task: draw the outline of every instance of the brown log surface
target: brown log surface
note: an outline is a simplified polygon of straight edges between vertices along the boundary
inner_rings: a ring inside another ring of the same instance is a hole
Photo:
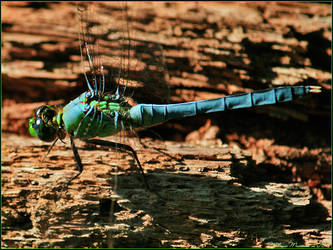
[[[81,176],[63,193],[58,189],[76,169],[69,144],[57,144],[42,164],[41,160],[48,148],[47,144],[27,136],[27,120],[41,104],[66,102],[85,90],[78,46],[76,6],[68,3],[16,3],[2,3],[2,169],[2,199],[3,247],[223,247],[330,246],[331,148],[330,142],[331,40],[331,8],[330,4],[304,3],[129,3],[127,11],[133,45],[138,53],[148,57],[133,62],[130,76],[142,83],[149,81],[170,90],[169,102],[179,102],[213,98],[234,93],[287,85],[321,85],[324,93],[290,103],[173,121],[154,129],[165,141],[144,139],[145,148],[136,140],[124,139],[136,149],[154,192],[147,192],[135,168],[135,163],[129,155],[104,148],[93,147],[77,142],[85,168]],[[99,42],[104,64],[118,71],[121,49],[113,39],[118,35],[124,15],[122,8],[102,3],[95,6],[94,20],[101,38]],[[166,102],[158,98],[159,90],[148,84],[134,85],[138,100],[148,102]]]

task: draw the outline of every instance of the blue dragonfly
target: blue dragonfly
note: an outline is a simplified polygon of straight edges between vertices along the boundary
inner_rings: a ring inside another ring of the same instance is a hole
[[[36,109],[33,117],[29,119],[29,131],[31,135],[37,137],[43,141],[49,142],[53,142],[49,148],[48,153],[56,142],[64,139],[68,136],[70,140],[71,146],[78,170],[77,174],[70,178],[66,185],[68,185],[82,173],[83,167],[80,156],[74,143],[74,139],[80,139],[92,144],[105,146],[128,152],[132,154],[142,174],[145,185],[149,190],[149,186],[145,176],[143,168],[134,149],[128,145],[94,138],[97,137],[104,137],[117,134],[123,131],[132,131],[137,129],[150,127],[167,121],[172,119],[181,118],[216,112],[267,105],[271,105],[283,102],[288,102],[314,93],[318,93],[322,90],[320,86],[290,86],[267,89],[247,93],[225,96],[214,99],[180,103],[172,104],[147,104],[143,103],[131,106],[125,95],[126,86],[121,89],[119,81],[116,88],[111,92],[105,91],[107,83],[102,62],[94,57],[98,54],[92,48],[88,41],[89,39],[88,30],[81,27],[80,43],[81,59],[88,62],[90,70],[90,75],[84,71],[84,75],[87,86],[87,90],[64,106],[60,106],[44,105]],[[130,39],[126,40],[130,43]]]

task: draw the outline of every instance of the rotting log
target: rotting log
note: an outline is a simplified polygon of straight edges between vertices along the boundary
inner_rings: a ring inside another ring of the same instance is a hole
[[[3,134],[2,143],[3,187],[3,246],[69,247],[100,246],[228,247],[330,245],[330,233],[327,210],[323,207],[331,197],[330,178],[331,159],[330,112],[331,6],[327,4],[302,3],[166,3],[128,4],[128,17],[135,55],[145,55],[144,60],[133,60],[130,77],[144,83],[152,82],[170,92],[169,102],[177,102],[213,98],[223,95],[283,85],[311,84],[323,86],[323,94],[288,104],[207,116],[212,122],[206,122],[206,117],[176,121],[156,129],[163,139],[186,141],[192,144],[157,142],[146,142],[148,149],[137,149],[153,188],[164,200],[145,190],[131,158],[105,149],[96,151],[82,144],[79,150],[86,166],[82,176],[67,191],[60,193],[56,190],[76,168],[68,145],[58,144],[44,164],[39,162],[47,150],[47,145],[23,136],[27,134],[27,119],[39,105],[46,103],[59,103],[70,100],[86,89],[81,69],[77,37],[76,5],[66,3],[15,3],[2,4],[3,45],[2,50],[3,107],[2,114],[2,131],[21,135]],[[117,72],[121,48],[112,40],[122,28],[117,23],[125,18],[122,8],[102,4],[95,7],[94,20],[102,33],[100,43],[105,65]],[[139,101],[159,102],[158,90],[152,93],[152,84],[137,85],[135,91]],[[109,204],[112,199],[117,200],[109,212]],[[222,138],[223,143],[215,143],[217,137]],[[195,144],[204,138],[206,144]],[[165,80],[169,83],[170,89],[164,87]],[[151,62],[157,57],[160,65]]]
[[[35,139],[19,137],[5,134],[2,145],[4,154],[2,174],[3,182],[3,245],[9,247],[194,247],[214,247],[289,246],[293,244],[309,246],[319,244],[326,247],[329,243],[328,232],[329,226],[327,209],[313,200],[309,187],[300,183],[280,183],[271,181],[269,175],[263,175],[263,169],[256,167],[255,163],[248,155],[244,155],[240,149],[227,147],[218,143],[209,142],[205,145],[168,142],[160,143],[145,140],[146,149],[136,143],[137,152],[146,172],[151,190],[146,190],[144,184],[132,158],[128,155],[103,148],[88,147],[79,143],[79,149],[84,165],[84,170],[80,177],[71,184],[68,189],[61,190],[62,185],[75,173],[75,165],[69,145],[58,144],[42,164],[39,160],[44,156],[47,146]]]

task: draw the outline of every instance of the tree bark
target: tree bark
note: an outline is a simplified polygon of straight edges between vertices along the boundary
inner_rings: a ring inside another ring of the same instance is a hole
[[[106,69],[129,79],[128,89],[135,92],[136,101],[149,103],[180,102],[214,98],[235,93],[285,85],[320,85],[324,89],[322,94],[287,104],[192,118],[172,122],[154,129],[161,137],[171,141],[144,140],[143,146],[136,140],[129,138],[120,140],[134,147],[145,170],[152,190],[147,192],[132,156],[102,147],[91,147],[82,143],[77,143],[84,166],[83,174],[67,189],[59,190],[76,168],[69,144],[58,143],[44,162],[40,162],[49,147],[35,138],[27,137],[27,119],[33,115],[33,110],[44,103],[59,104],[69,101],[87,89],[82,72],[78,36],[77,6],[69,3],[16,3],[2,4],[3,45],[2,50],[3,108],[2,112],[3,246],[13,247],[233,247],[330,246],[331,239],[329,226],[331,149],[330,143],[331,37],[331,6],[327,4],[306,3],[129,3],[125,6],[96,3],[88,14],[99,46],[94,52],[99,53]],[[131,36],[131,67],[127,68],[126,55],[115,38]],[[111,83],[116,77],[107,79]]]

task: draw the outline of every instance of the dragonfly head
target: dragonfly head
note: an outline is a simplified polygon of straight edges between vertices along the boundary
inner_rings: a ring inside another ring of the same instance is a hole
[[[55,119],[57,115],[57,111],[51,106],[47,105],[44,105],[35,110],[35,117],[30,118],[29,121],[29,131],[31,135],[37,137],[42,140],[48,142],[54,141],[58,136],[59,132],[58,131],[58,127],[55,122]]]

